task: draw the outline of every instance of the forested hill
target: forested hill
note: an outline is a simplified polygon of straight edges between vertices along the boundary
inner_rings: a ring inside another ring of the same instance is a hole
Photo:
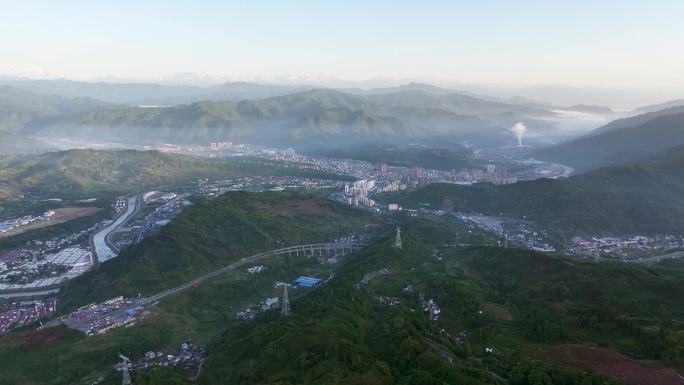
[[[224,159],[218,160],[163,153],[155,151],[115,150],[84,150],[83,149],[54,152],[31,156],[11,157],[0,161],[0,197],[11,197],[20,194],[28,194],[40,196],[52,194],[84,194],[100,191],[139,192],[145,189],[195,181],[199,178],[219,178],[266,175],[318,176],[332,178],[340,178],[337,176],[288,168],[282,168],[277,165],[252,163],[239,160]]]
[[[653,273],[642,267],[570,262],[529,251],[486,247],[442,250],[438,247],[461,230],[449,224],[427,220],[413,220],[403,224],[403,249],[393,248],[391,231],[350,261],[325,285],[292,302],[292,314],[285,319],[275,310],[252,321],[233,325],[209,348],[207,360],[196,382],[203,385],[232,384],[505,384],[526,385],[549,384],[580,384],[603,385],[620,383],[603,375],[584,370],[589,359],[582,357],[599,344],[605,349],[593,355],[601,359],[612,359],[615,366],[630,364],[629,358],[619,355],[615,349],[638,358],[660,359],[669,364],[676,364],[684,358],[678,350],[677,324],[684,315],[680,301],[682,276],[677,273]],[[184,380],[164,370],[140,375],[137,382],[142,385],[157,384],[162,380]],[[421,298],[434,300],[441,311],[436,320],[430,321]],[[568,346],[573,346],[579,354],[566,366],[560,353]],[[651,330],[662,318],[673,321],[657,331]],[[639,301],[623,295],[625,290],[636,290]],[[378,271],[386,272],[365,280]]]
[[[684,316],[682,268],[655,270],[627,264],[597,263],[557,258],[526,250],[487,246],[444,247],[457,239],[473,244],[491,243],[491,237],[448,217],[401,218],[385,227],[387,220],[313,196],[290,192],[260,193],[231,192],[216,199],[191,206],[156,234],[68,285],[58,301],[62,309],[118,295],[147,294],[255,252],[273,248],[283,240],[288,244],[315,241],[379,224],[368,248],[339,260],[339,267],[317,289],[291,288],[291,315],[285,318],[275,308],[249,320],[235,320],[235,312],[256,299],[282,294],[272,284],[322,269],[316,259],[281,256],[264,262],[268,270],[256,276],[239,269],[159,302],[150,315],[129,327],[90,337],[63,328],[20,331],[3,338],[0,373],[7,383],[90,383],[96,379],[104,385],[121,383],[121,373],[110,369],[122,350],[136,361],[148,351],[164,351],[186,340],[206,346],[206,358],[198,377],[192,383],[181,371],[163,367],[132,371],[136,385],[183,384],[217,385],[222,384],[456,384],[529,385],[548,384],[617,385],[617,381],[645,377],[660,385],[677,378],[669,366],[684,365],[679,328]],[[392,247],[395,224],[402,225],[402,249]],[[424,301],[433,300],[440,312],[430,321]],[[648,360],[653,364],[641,365],[633,359]]]
[[[445,199],[452,200],[455,210],[519,218],[527,217],[563,238],[583,234],[612,233],[681,233],[684,223],[684,146],[677,146],[655,157],[619,166],[609,167],[564,179],[527,181],[505,186],[496,186],[489,184],[462,186],[447,184],[430,185],[400,198],[405,206],[419,207],[420,202],[429,204],[434,208],[439,208]]]
[[[586,136],[561,144],[535,152],[533,156],[537,158],[569,165],[575,168],[577,173],[611,165],[616,165],[656,154],[670,147],[684,144],[684,107],[679,106],[657,112],[649,113],[626,119],[615,121]]]

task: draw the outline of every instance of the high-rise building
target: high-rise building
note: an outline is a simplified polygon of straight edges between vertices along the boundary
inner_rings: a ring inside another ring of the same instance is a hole
[[[210,148],[213,149],[221,149],[230,148],[233,146],[232,142],[214,142],[210,143]]]

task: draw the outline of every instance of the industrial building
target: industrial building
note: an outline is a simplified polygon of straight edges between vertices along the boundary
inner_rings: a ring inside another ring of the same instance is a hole
[[[293,282],[294,286],[299,287],[314,287],[318,286],[321,282],[321,280],[316,278],[308,277],[304,276],[300,276]]]

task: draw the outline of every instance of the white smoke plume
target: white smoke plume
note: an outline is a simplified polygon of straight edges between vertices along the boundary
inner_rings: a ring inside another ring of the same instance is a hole
[[[515,134],[518,140],[518,145],[522,147],[522,139],[527,129],[525,125],[521,122],[517,122],[510,130],[511,131]]]

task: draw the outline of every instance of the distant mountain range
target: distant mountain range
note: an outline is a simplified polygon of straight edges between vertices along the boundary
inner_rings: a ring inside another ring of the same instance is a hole
[[[684,113],[684,105],[680,106],[675,106],[655,111],[645,113],[625,118],[615,120],[588,133],[587,136],[594,136],[611,131],[627,128],[640,126],[656,118],[667,115],[671,115],[680,113]]]
[[[677,99],[679,100],[674,100],[662,103],[644,106],[639,108],[635,109],[635,111],[644,113],[649,112],[654,112],[666,109],[673,107],[680,107],[684,106],[684,99]]]
[[[684,143],[684,106],[680,106],[643,114],[628,118],[616,120],[582,137],[544,149],[538,151],[532,154],[535,158],[552,161],[569,165],[575,168],[577,172],[581,172],[601,167],[638,159],[656,154],[668,148]]]
[[[129,83],[97,83],[55,80],[4,79],[0,88],[0,131],[16,133],[0,145],[0,153],[17,152],[8,148],[27,148],[19,140],[29,138],[59,138],[127,144],[158,143],[201,144],[224,140],[270,145],[289,146],[302,150],[318,147],[338,149],[349,145],[386,143],[395,144],[418,143],[447,145],[468,142],[484,146],[510,144],[515,140],[509,128],[519,121],[525,123],[527,143],[558,141],[571,136],[556,124],[571,119],[573,111],[608,118],[614,112],[607,106],[580,104],[565,107],[524,97],[499,98],[468,92],[462,92],[420,83],[409,83],[402,86],[370,89],[349,88],[343,91],[305,86],[273,85],[239,82],[203,87]],[[614,129],[641,126],[656,117],[684,111],[684,106],[676,106],[627,119],[616,120],[582,138],[533,154],[541,158],[567,163],[580,171],[656,153],[665,147],[658,145],[638,151],[615,149],[618,153],[635,153],[630,156],[590,150],[576,152],[569,148]],[[601,142],[596,149],[604,150],[605,142]],[[663,141],[672,141],[672,137],[664,136]],[[665,105],[677,105],[675,100]]]
[[[22,135],[6,131],[0,131],[0,156],[5,155],[32,154],[55,150],[54,147],[47,143],[36,139],[28,138]]]
[[[29,122],[33,122],[52,117],[69,115],[99,110],[112,106],[106,103],[93,99],[81,97],[77,98],[69,98],[53,95],[38,94],[14,87],[5,85],[0,85],[0,131],[17,131],[25,124]]]
[[[334,143],[339,145],[371,141],[401,143],[417,140],[455,143],[462,141],[504,143],[514,138],[507,128],[518,121],[526,121],[531,133],[540,130],[552,130],[552,125],[542,120],[554,117],[555,113],[544,109],[479,99],[471,96],[456,94],[437,95],[419,91],[405,91],[386,94],[356,95],[333,90],[320,89],[257,100],[229,101],[206,101],[172,107],[135,107],[117,106],[113,108],[64,116],[46,121],[37,121],[25,125],[24,133],[39,137],[69,137],[96,141],[202,143],[218,140],[246,141],[254,143],[288,145],[300,147]]]
[[[340,91],[360,95],[366,95],[381,94],[394,93],[406,91],[418,91],[438,95],[444,95],[456,93],[454,90],[423,83],[412,82],[403,85],[392,87],[371,88],[367,89],[357,88],[346,88],[340,89]],[[463,91],[458,93],[464,93]]]
[[[679,233],[684,225],[684,144],[668,150],[656,156],[618,166],[602,168],[585,174],[553,180],[543,179],[502,186],[487,184],[464,186],[445,184],[430,185],[409,195],[403,202],[405,206],[423,207],[419,203],[428,203],[435,208],[440,208],[444,199],[449,199],[459,210],[467,212],[480,212],[491,215],[501,215],[520,219],[524,217],[538,223],[560,238],[577,235],[655,233]]]
[[[7,154],[27,154],[47,151],[55,148],[49,144],[33,138],[28,138],[21,131],[26,124],[42,122],[57,117],[101,110],[112,107],[112,105],[94,99],[81,97],[71,99],[58,96],[37,94],[14,87],[4,85],[0,85],[0,155]]]
[[[65,98],[77,98],[86,97],[117,104],[174,106],[180,104],[189,104],[201,101],[234,101],[262,99],[318,89],[333,89],[356,95],[367,95],[386,94],[407,91],[418,91],[438,95],[444,95],[457,93],[487,100],[492,100],[515,104],[535,103],[540,105],[547,104],[522,97],[516,97],[505,99],[459,90],[450,89],[422,83],[412,82],[400,86],[373,88],[329,88],[305,84],[297,85],[288,85],[246,82],[228,82],[209,86],[167,85],[151,83],[99,82],[89,82],[60,79],[41,80],[24,78],[0,78],[0,83],[35,93],[61,96]]]
[[[581,104],[579,105],[574,105],[567,108],[568,111],[572,111],[581,112],[600,115],[610,115],[615,112],[610,108],[605,106],[591,105],[585,105]]]
[[[74,98],[87,97],[110,103],[136,105],[152,105],[173,106],[179,104],[187,104],[199,101],[208,101],[227,100],[236,101],[248,99],[258,99],[289,94],[312,89],[313,87],[304,85],[296,86],[262,84],[242,82],[233,82],[205,87],[164,85],[148,83],[126,83],[82,82],[63,79],[47,80],[13,79],[0,82],[17,88],[36,93],[52,95],[59,95],[66,98]]]

